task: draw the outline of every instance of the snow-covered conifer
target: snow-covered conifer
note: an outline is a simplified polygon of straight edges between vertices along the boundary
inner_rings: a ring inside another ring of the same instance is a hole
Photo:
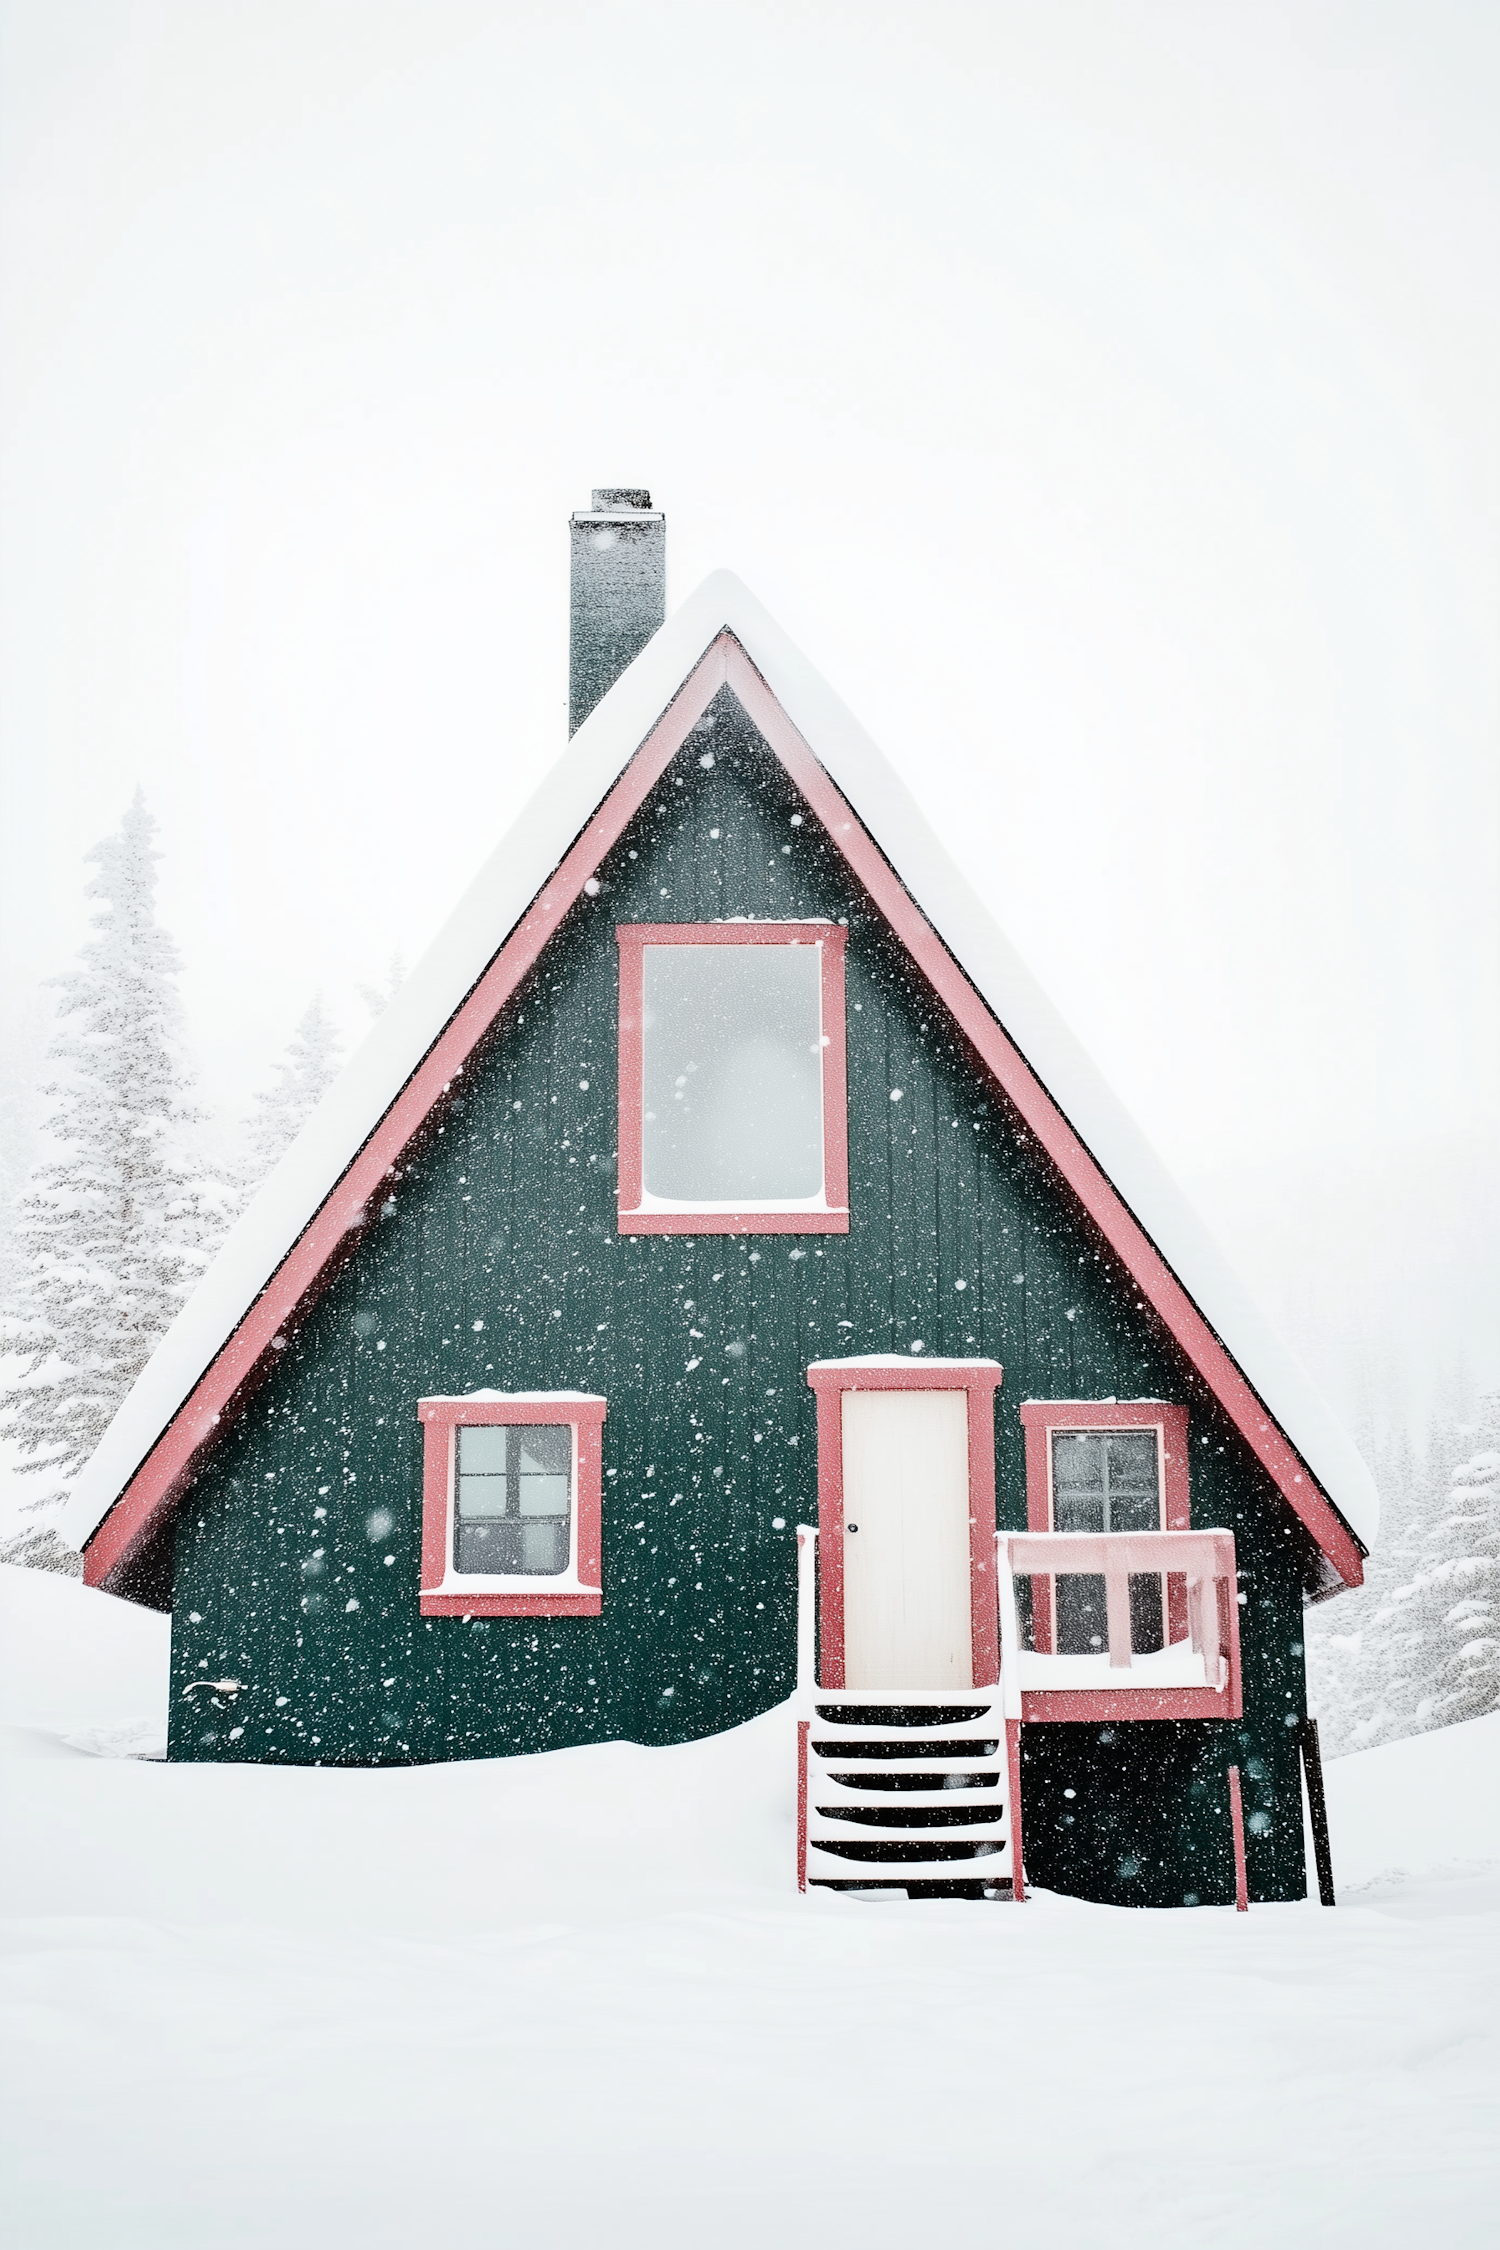
[[[250,1191],[266,1176],[292,1141],[339,1069],[339,1033],[325,1012],[321,994],[316,994],[297,1026],[281,1060],[275,1064],[276,1081],[269,1089],[256,1091],[248,1135],[244,1185]]]
[[[403,952],[398,948],[392,952],[382,987],[363,982],[358,989],[362,1000],[372,1019],[376,1019],[383,1013],[406,980],[406,970]]]
[[[1316,1607],[1307,1618],[1307,1662],[1311,1707],[1318,1716],[1326,1752],[1333,1756],[1411,1731],[1405,1716],[1393,1701],[1395,1664],[1387,1608],[1397,1589],[1415,1575],[1426,1508],[1426,1481],[1402,1427],[1379,1431],[1364,1422],[1360,1442],[1380,1493],[1381,1527],[1376,1547],[1366,1562],[1364,1585]]]
[[[1413,1712],[1417,1731],[1464,1721],[1500,1709],[1500,1394],[1483,1399],[1470,1434],[1480,1440],[1477,1449],[1450,1469],[1446,1499],[1427,1527],[1416,1576],[1398,1599],[1399,1629],[1420,1666]]]
[[[1331,1753],[1367,1748],[1500,1708],[1500,1395],[1476,1401],[1465,1371],[1457,1369],[1429,1434],[1425,1464],[1419,1473],[1409,1461],[1401,1476],[1394,1451],[1376,1466],[1382,1501],[1382,1533],[1360,1592],[1339,1597],[1309,1619],[1308,1662],[1312,1697]]]
[[[86,855],[95,868],[85,894],[97,904],[77,968],[59,978],[58,1020],[49,1052],[44,1150],[21,1200],[16,1235],[16,1283],[6,1313],[6,1340],[22,1371],[5,1400],[4,1421],[38,1487],[31,1509],[60,1502],[216,1247],[233,1201],[228,1188],[205,1169],[195,1147],[198,1113],[182,1048],[176,946],[157,921],[155,824],[138,790],[118,829]]]

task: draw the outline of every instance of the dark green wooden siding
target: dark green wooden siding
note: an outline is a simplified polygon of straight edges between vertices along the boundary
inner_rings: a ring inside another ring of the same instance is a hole
[[[1086,1895],[1164,1903],[1231,1896],[1226,1767],[1245,1769],[1254,1895],[1302,1895],[1302,1833],[1292,1724],[1304,1711],[1300,1584],[1309,1562],[1304,1533],[1002,1100],[726,690],[553,942],[405,1169],[379,1225],[306,1320],[183,1504],[176,1532],[172,1757],[370,1764],[507,1754],[620,1737],[667,1744],[725,1728],[775,1705],[794,1685],[795,1522],[816,1519],[815,1418],[804,1370],[812,1358],[891,1349],[998,1358],[997,1483],[1002,1524],[1025,1528],[1020,1401],[1027,1397],[1170,1397],[1192,1410],[1192,1520],[1234,1528],[1242,1566],[1246,1709],[1243,1726],[1036,1727],[1026,1733],[1026,1846],[1034,1880]],[[851,1230],[847,1237],[620,1237],[615,1222],[617,921],[707,920],[735,914],[847,918]],[[421,1504],[420,1395],[480,1388],[583,1388],[605,1394],[604,1611],[599,1619],[421,1619],[417,1601]],[[243,1680],[234,1699],[185,1693],[195,1679]]]

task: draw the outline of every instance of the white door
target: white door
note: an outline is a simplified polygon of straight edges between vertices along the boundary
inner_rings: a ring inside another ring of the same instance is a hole
[[[852,1688],[934,1689],[971,1687],[972,1673],[968,1403],[965,1391],[849,1391],[842,1395],[843,1528],[846,1685]]]

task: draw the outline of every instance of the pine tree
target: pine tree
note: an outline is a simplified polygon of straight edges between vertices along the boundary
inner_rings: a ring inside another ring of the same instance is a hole
[[[52,1010],[38,992],[32,1009],[7,1021],[0,1033],[0,1305],[9,1304],[22,1286],[15,1237],[21,1202],[37,1158],[43,1102],[40,1089],[49,1041]]]
[[[1477,1400],[1465,1369],[1457,1368],[1430,1426],[1424,1460],[1419,1469],[1400,1440],[1380,1447],[1374,1465],[1382,1501],[1382,1532],[1359,1593],[1338,1598],[1308,1620],[1309,1680],[1330,1751],[1334,1755],[1391,1741],[1500,1708],[1500,1394]]]
[[[288,1147],[339,1070],[340,1036],[325,1012],[320,992],[315,995],[289,1042],[283,1059],[274,1066],[278,1076],[272,1088],[254,1094],[255,1109],[249,1125],[244,1181],[247,1192],[259,1184]]]
[[[23,1456],[17,1466],[39,1482],[32,1511],[60,1502],[210,1257],[225,1224],[230,1192],[203,1169],[192,1144],[200,1122],[181,1045],[177,949],[157,921],[155,824],[138,790],[117,831],[92,849],[87,897],[98,902],[78,967],[55,981],[62,994],[48,1060],[59,1067],[42,1089],[53,1105],[45,1126],[44,1153],[21,1200],[16,1242],[19,1280],[6,1316],[7,1343],[21,1357],[21,1379],[8,1394],[4,1419]]]
[[[1362,1420],[1360,1442],[1380,1495],[1380,1532],[1360,1589],[1339,1595],[1309,1612],[1307,1623],[1307,1661],[1310,1693],[1328,1755],[1336,1756],[1411,1731],[1393,1699],[1394,1660],[1387,1611],[1393,1596],[1415,1574],[1425,1513],[1425,1480],[1404,1427],[1377,1430]]]
[[[379,1018],[405,982],[406,972],[404,957],[399,947],[392,951],[383,986],[376,987],[364,982],[358,987],[361,998],[372,1020]]]
[[[1418,1672],[1412,1717],[1417,1731],[1453,1724],[1500,1709],[1500,1394],[1491,1394],[1479,1403],[1474,1419],[1459,1432],[1478,1448],[1448,1469],[1446,1498],[1427,1527],[1414,1579],[1398,1599],[1399,1631]]]

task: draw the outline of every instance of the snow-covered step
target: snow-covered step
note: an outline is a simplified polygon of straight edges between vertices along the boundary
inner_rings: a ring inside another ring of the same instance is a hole
[[[804,1830],[803,1877],[806,1885],[845,1890],[905,1889],[909,1894],[1003,1896],[1012,1891],[1010,1779],[999,1690],[964,1693],[818,1691],[802,1728]]]

